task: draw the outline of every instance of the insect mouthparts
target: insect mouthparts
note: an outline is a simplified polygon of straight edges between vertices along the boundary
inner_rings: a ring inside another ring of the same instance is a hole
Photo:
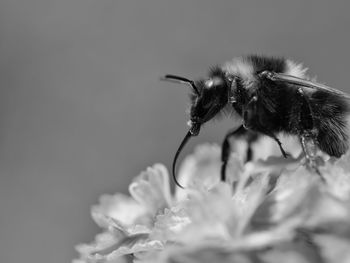
[[[200,128],[200,124],[196,123],[192,123],[189,131],[190,132],[192,136],[197,136],[199,134]]]

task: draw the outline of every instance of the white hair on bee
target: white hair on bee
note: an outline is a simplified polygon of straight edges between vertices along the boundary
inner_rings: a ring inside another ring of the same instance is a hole
[[[308,69],[309,68],[304,67],[302,63],[297,63],[289,59],[286,59],[286,69],[285,74],[293,76],[300,78],[304,78],[306,77],[306,73]]]
[[[213,87],[213,86],[217,86],[222,84],[223,83],[222,79],[215,77],[210,79],[206,81],[205,82],[204,88],[205,86],[205,88],[209,88],[209,89]]]
[[[247,60],[242,57],[238,57],[226,63],[222,66],[222,70],[232,75],[241,77],[243,79],[250,79],[254,78],[254,68],[251,62]]]

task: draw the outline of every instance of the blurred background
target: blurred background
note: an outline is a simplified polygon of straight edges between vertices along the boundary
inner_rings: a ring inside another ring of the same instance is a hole
[[[69,262],[78,255],[73,248],[78,243],[91,241],[98,231],[90,216],[90,206],[98,202],[98,198],[102,193],[127,192],[128,183],[142,170],[156,162],[164,163],[169,167],[179,143],[187,130],[185,111],[188,105],[188,89],[184,86],[158,81],[166,72],[196,78],[206,74],[209,66],[222,63],[236,56],[253,53],[290,57],[308,66],[311,73],[327,84],[345,91],[350,91],[348,83],[349,70],[350,22],[348,1],[305,0],[283,1],[225,1],[151,0],[147,1],[115,0],[94,1],[90,0],[62,0],[58,1],[36,0],[1,0],[0,5],[0,216],[0,262],[8,263]],[[195,145],[205,141],[221,142],[225,132],[232,124],[228,120],[207,125],[200,137],[193,140],[185,150],[188,154]]]

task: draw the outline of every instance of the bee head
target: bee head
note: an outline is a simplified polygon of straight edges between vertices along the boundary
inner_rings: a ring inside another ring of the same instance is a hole
[[[191,103],[189,124],[190,128],[180,145],[175,155],[173,162],[172,171],[175,182],[178,186],[183,187],[176,181],[175,168],[177,159],[183,148],[191,137],[199,134],[202,124],[212,119],[224,108],[228,101],[228,93],[230,85],[222,70],[218,67],[210,70],[209,78],[205,80],[193,81],[186,78],[174,75],[165,75],[163,80],[179,82],[189,84],[193,90],[190,94]]]
[[[190,115],[190,120],[189,122],[190,130],[193,136],[198,135],[200,126],[205,123],[212,119],[224,108],[228,101],[228,87],[226,79],[220,76],[216,75],[212,75],[209,79],[195,82],[195,84],[199,92],[197,93],[193,92],[190,96],[191,100]]]

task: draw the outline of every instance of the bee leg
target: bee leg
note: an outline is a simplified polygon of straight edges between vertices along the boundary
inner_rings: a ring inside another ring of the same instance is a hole
[[[226,134],[222,144],[221,161],[222,161],[221,170],[221,181],[225,181],[226,179],[226,169],[229,158],[231,151],[231,146],[229,140],[232,137],[234,137],[245,133],[246,131],[243,126],[241,126],[239,127],[231,130]]]
[[[274,139],[277,143],[284,158],[286,158],[290,155],[287,153],[286,152],[282,146],[282,144],[280,140],[273,134],[268,134],[270,137]]]
[[[250,128],[254,130],[257,130],[266,135],[274,139],[277,143],[284,158],[286,158],[290,155],[283,149],[281,141],[275,136],[273,132],[271,132],[268,128],[263,125],[264,121],[256,117],[260,115],[259,112],[259,103],[258,96],[256,95],[251,98],[251,99],[248,103],[243,113],[243,122],[244,120],[243,126],[246,127]],[[249,150],[248,152],[248,159],[249,157]]]
[[[221,159],[222,163],[221,168],[221,180],[224,181],[226,180],[226,171],[227,163],[228,163],[231,151],[231,146],[229,140],[234,137],[244,137],[247,143],[246,162],[251,161],[253,157],[253,153],[251,145],[257,140],[259,135],[255,132],[251,130],[247,130],[242,124],[241,126],[235,129],[229,130],[224,139],[222,145]]]
[[[324,180],[318,168],[318,164],[317,159],[319,159],[317,155],[317,148],[316,144],[317,132],[314,128],[314,121],[310,104],[302,89],[303,88],[299,88],[297,92],[301,101],[299,123],[301,132],[300,139],[302,149],[305,155],[306,161],[306,165],[315,172]]]
[[[310,135],[310,133],[305,133],[300,136],[300,140],[303,152],[304,152],[306,160],[306,166],[320,176],[320,177],[324,182],[324,178],[321,173],[319,169],[319,163],[323,161],[316,155],[317,150],[315,142],[314,135]]]

